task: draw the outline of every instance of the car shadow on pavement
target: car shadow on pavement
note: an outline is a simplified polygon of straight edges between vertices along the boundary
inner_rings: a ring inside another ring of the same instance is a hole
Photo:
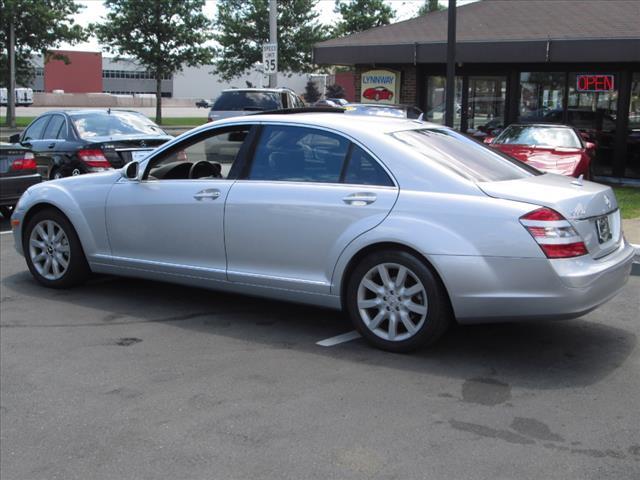
[[[631,328],[638,305],[630,285],[615,300],[586,316],[575,320],[465,326],[454,326],[442,340],[434,346],[406,355],[386,353],[369,346],[361,339],[328,348],[316,345],[317,341],[352,330],[350,322],[339,312],[312,307],[143,280],[97,275],[85,285],[71,290],[49,290],[39,286],[27,271],[7,276],[2,282],[3,328],[98,326],[164,322],[198,333],[227,337],[236,341],[260,344],[266,349],[289,349],[306,354],[330,357],[339,360],[445,377],[457,377],[462,380],[499,378],[514,386],[536,389],[559,389],[593,384],[610,374],[624,363],[636,346],[637,339]],[[12,303],[21,301],[41,305],[42,312],[65,312],[81,306],[81,314],[67,316],[60,314],[29,316],[26,325],[11,317]],[[620,316],[613,327],[608,320],[614,315]]]

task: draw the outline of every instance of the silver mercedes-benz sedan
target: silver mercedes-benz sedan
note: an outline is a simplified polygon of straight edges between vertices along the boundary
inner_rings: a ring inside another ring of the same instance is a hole
[[[621,290],[630,275],[634,250],[623,238],[619,208],[611,188],[596,183],[542,173],[447,128],[414,120],[348,116],[338,113],[258,114],[215,122],[190,131],[158,148],[143,161],[130,163],[121,170],[48,182],[31,187],[17,205],[12,220],[16,246],[36,280],[47,287],[66,288],[81,282],[92,272],[132,276],[343,309],[363,336],[375,346],[392,351],[406,351],[436,341],[453,320],[463,324],[524,319],[577,317],[601,305]]]

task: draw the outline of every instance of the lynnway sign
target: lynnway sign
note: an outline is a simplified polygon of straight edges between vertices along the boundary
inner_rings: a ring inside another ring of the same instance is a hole
[[[369,70],[361,74],[361,97],[360,101],[363,103],[387,103],[391,104],[399,102],[400,73],[390,70]]]
[[[277,44],[273,43],[263,44],[263,62],[264,74],[270,74],[277,73],[278,69],[277,58]]]

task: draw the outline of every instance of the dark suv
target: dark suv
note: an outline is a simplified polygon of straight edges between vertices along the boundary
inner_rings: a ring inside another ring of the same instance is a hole
[[[208,115],[208,121],[213,121],[235,116],[240,116],[249,114],[253,112],[287,109],[292,108],[301,108],[305,106],[304,102],[293,90],[286,88],[246,88],[244,89],[230,89],[224,90],[220,96],[216,99]]]

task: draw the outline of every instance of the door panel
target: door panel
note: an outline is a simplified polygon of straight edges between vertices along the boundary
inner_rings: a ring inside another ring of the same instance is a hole
[[[240,180],[232,187],[227,200],[225,219],[225,232],[228,261],[228,277],[230,281],[328,294],[334,266],[340,253],[354,238],[379,224],[391,209],[397,197],[397,188],[365,185],[352,185]]]
[[[151,270],[199,276],[205,278],[224,280],[226,264],[223,229],[224,201],[234,180],[168,180],[135,182],[125,181],[115,184],[109,195],[106,212],[107,226],[112,253],[119,263]]]

